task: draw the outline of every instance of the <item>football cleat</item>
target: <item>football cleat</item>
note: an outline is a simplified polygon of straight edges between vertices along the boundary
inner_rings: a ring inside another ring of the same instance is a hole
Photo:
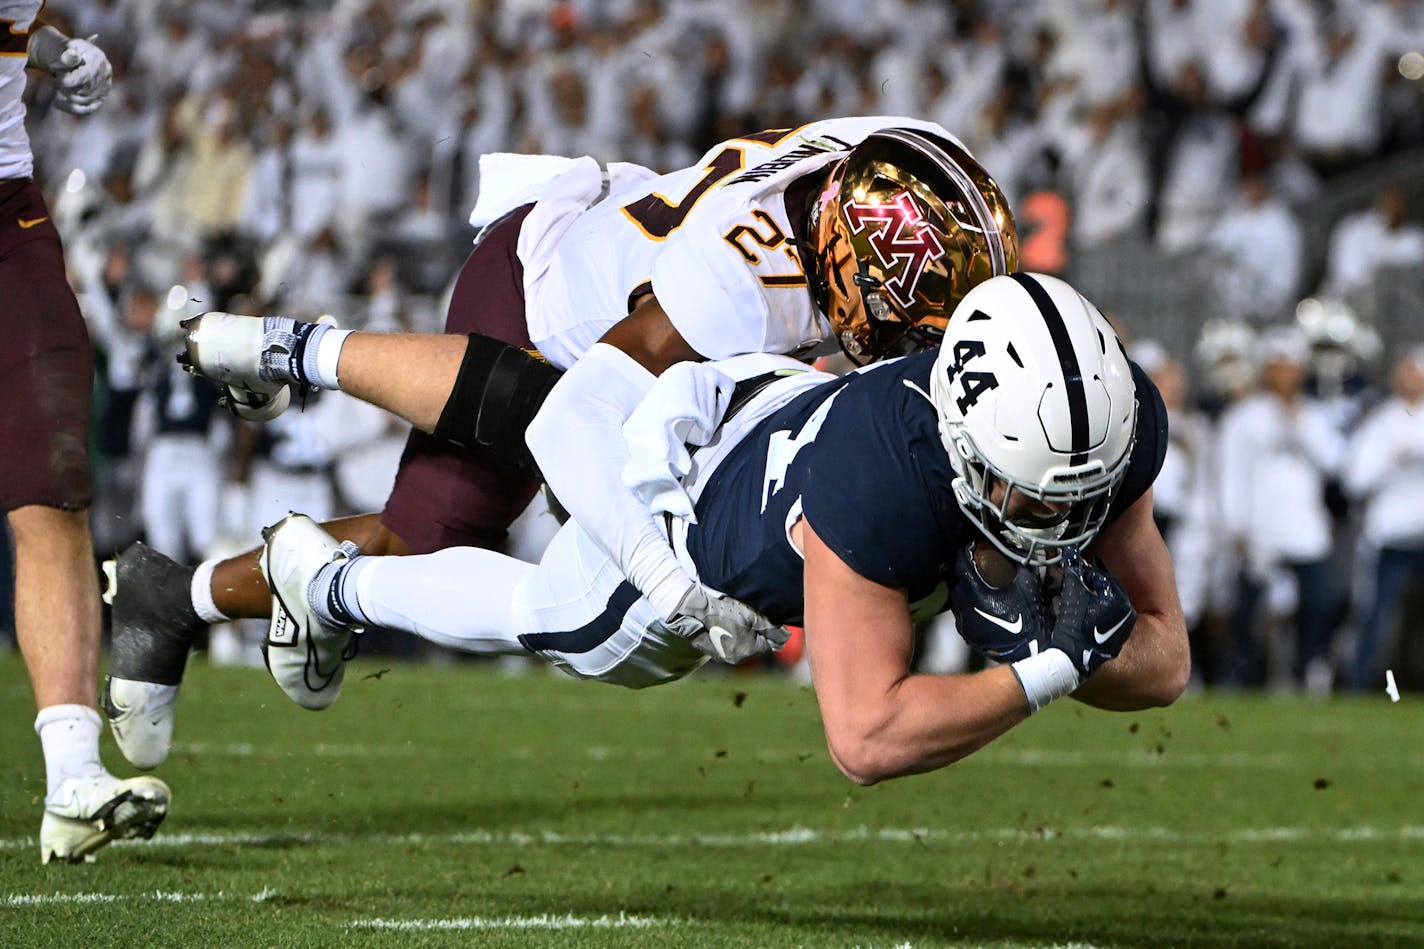
[[[192,568],[181,565],[139,541],[103,564],[106,586],[103,598],[111,607],[110,667],[102,688],[101,703],[120,750],[134,766],[148,771],[162,763],[171,748],[175,703],[192,642],[206,626],[193,609],[191,601]]]
[[[183,321],[185,349],[178,357],[178,362],[191,372],[219,383],[224,389],[223,402],[232,413],[249,421],[267,421],[282,413],[291,402],[290,383],[299,382],[300,343],[313,325],[281,317],[259,317],[210,311]]]
[[[259,563],[272,594],[272,610],[268,634],[261,647],[267,668],[284,692],[302,707],[314,710],[325,709],[339,696],[347,660],[354,656],[360,629],[326,624],[308,603],[308,588],[319,570],[327,564],[352,558],[358,551],[352,543],[340,544],[308,516],[294,513],[262,531],[265,543]]]
[[[149,775],[123,780],[101,771],[97,774],[67,778],[47,799],[40,833],[41,859],[44,864],[57,860],[73,863],[92,861],[94,852],[114,839],[151,838],[168,812],[171,792],[164,782]]]
[[[104,677],[100,699],[114,738],[125,758],[139,770],[151,770],[164,763],[171,749],[178,686],[116,678],[110,675]]]

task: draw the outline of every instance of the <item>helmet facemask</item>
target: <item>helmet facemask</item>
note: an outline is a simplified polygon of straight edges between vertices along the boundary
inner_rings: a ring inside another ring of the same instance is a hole
[[[1047,473],[1044,486],[1023,483],[987,460],[967,431],[959,430],[946,439],[956,448],[950,459],[957,476],[952,485],[959,508],[1006,558],[1031,568],[1058,563],[1067,547],[1083,548],[1092,542],[1107,519],[1111,504],[1126,475],[1133,442],[1111,470],[1105,470],[1099,461],[1074,468],[1060,468]],[[1009,516],[1019,495],[1046,506],[1067,506],[1063,516],[1050,523],[1022,523]]]

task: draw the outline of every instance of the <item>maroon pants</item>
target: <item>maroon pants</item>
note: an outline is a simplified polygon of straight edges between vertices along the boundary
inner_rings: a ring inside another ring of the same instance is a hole
[[[531,501],[540,486],[537,476],[488,463],[469,450],[416,430],[411,430],[381,522],[409,545],[412,553],[427,553],[453,546],[495,547],[505,539],[507,528]],[[445,332],[458,334],[477,333],[532,350],[525,313],[522,264],[515,253],[520,229],[532,206],[527,204],[486,228],[460,271],[449,304]]]
[[[74,510],[87,507],[91,500],[91,482],[87,446],[90,399],[93,382],[92,353],[86,327],[66,275],[61,241],[39,187],[30,179],[0,180],[0,509],[6,512],[31,504]]]

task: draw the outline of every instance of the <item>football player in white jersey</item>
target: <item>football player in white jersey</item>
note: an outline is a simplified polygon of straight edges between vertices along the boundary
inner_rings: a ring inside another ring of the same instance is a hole
[[[81,116],[98,109],[110,86],[110,66],[103,52],[86,39],[72,39],[36,21],[42,0],[0,0],[0,284],[23,291],[10,293],[0,315],[0,427],[0,497],[16,546],[16,631],[39,710],[35,725],[43,749],[46,777],[45,809],[40,830],[41,860],[83,861],[114,838],[151,836],[168,809],[169,789],[154,777],[120,780],[104,770],[99,754],[100,719],[94,699],[98,676],[101,616],[88,523],[91,488],[86,445],[92,369],[89,337],[66,276],[62,245],[33,172],[33,158],[24,123],[27,64],[52,74],[56,107]]]
[[[334,532],[373,553],[424,553],[459,544],[495,544],[543,479],[665,619],[692,627],[733,629],[762,649],[776,628],[734,601],[705,589],[679,564],[653,517],[618,493],[625,454],[619,428],[659,373],[680,362],[750,353],[806,353],[834,340],[857,362],[877,359],[934,344],[955,302],[974,284],[1016,268],[1017,242],[1011,213],[997,185],[950,134],[934,124],[895,116],[835,119],[728,140],[710,150],[696,166],[659,177],[637,166],[573,160],[533,188],[507,187],[490,215],[507,212],[486,230],[456,284],[445,336],[352,333],[284,319],[205,314],[189,324],[185,357],[195,370],[226,385],[233,406],[251,418],[269,417],[285,407],[291,384],[337,388],[389,410],[416,426],[383,518],[333,526]],[[150,557],[118,559],[116,610],[138,634],[116,644],[109,684],[110,713],[121,746],[136,765],[152,766],[167,752],[169,735],[147,723],[170,720],[188,641],[151,621],[160,604],[125,600],[125,574],[135,577],[131,589],[189,585],[182,603],[166,611],[192,620],[267,613],[271,604],[252,555],[185,574]]]
[[[1113,329],[1094,306],[1056,277],[1018,273],[990,279],[967,293],[949,322],[942,346],[835,378],[765,354],[670,368],[623,428],[630,462],[624,494],[665,518],[665,539],[691,574],[780,622],[804,623],[810,666],[831,758],[848,778],[864,784],[944,767],[986,744],[1053,700],[1069,694],[1098,707],[1123,711],[1172,703],[1189,681],[1189,651],[1169,556],[1152,517],[1151,486],[1166,454],[1166,411],[1152,381],[1129,361]],[[270,528],[262,562],[291,650],[268,645],[273,674],[291,698],[315,708],[334,698],[350,646],[364,625],[399,630],[479,654],[536,653],[574,676],[637,688],[679,679],[706,661],[682,624],[644,597],[576,519],[566,524],[537,565],[473,547],[400,558],[363,556],[299,514]],[[912,619],[950,604],[967,641],[1004,664],[970,675],[914,675]],[[998,587],[986,582],[985,565],[1004,574]],[[711,626],[713,646],[729,633]]]

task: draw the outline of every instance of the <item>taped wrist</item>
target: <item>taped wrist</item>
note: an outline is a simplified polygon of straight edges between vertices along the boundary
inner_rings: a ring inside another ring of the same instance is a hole
[[[31,33],[27,49],[29,64],[52,73],[61,65],[61,58],[69,42],[69,38],[51,26],[43,26]]]
[[[494,461],[512,468],[531,471],[538,469],[525,442],[525,431],[562,373],[557,369],[520,348],[480,334],[469,334],[467,347],[451,394],[434,429],[436,436],[467,448],[484,450]]]
[[[1078,688],[1081,683],[1081,677],[1066,653],[1056,647],[1044,650],[1033,656],[1014,662],[1010,666],[1025,694],[1030,714],[1037,712],[1051,701],[1069,694]]]

